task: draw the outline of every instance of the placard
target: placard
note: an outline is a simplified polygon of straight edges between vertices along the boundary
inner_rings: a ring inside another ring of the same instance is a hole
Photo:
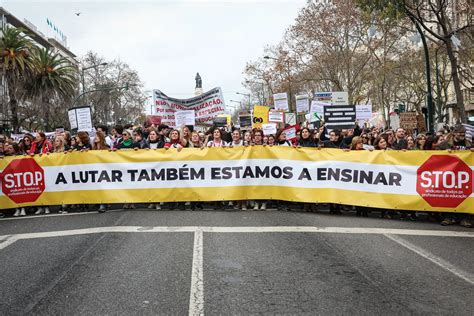
[[[288,100],[287,93],[278,93],[273,95],[274,104],[274,108],[277,110],[281,110],[288,111],[289,107],[288,106]]]
[[[284,123],[285,119],[285,113],[281,111],[274,111],[270,110],[268,113],[268,122],[280,123]]]
[[[335,129],[339,129],[354,128],[356,115],[355,105],[333,105],[324,107],[324,119],[326,123],[326,127],[330,130]]]
[[[285,113],[285,122],[290,125],[295,125],[296,123],[296,114],[294,113]]]
[[[89,107],[77,107],[79,108],[75,108],[76,114],[77,123],[77,127],[78,131],[85,131],[90,132],[93,128],[91,116],[91,108]]]
[[[213,120],[213,125],[217,127],[223,127],[227,126],[227,118],[225,117],[215,117]]]
[[[268,123],[268,113],[270,108],[267,106],[263,106],[255,105],[253,109],[252,127],[255,128],[262,128],[262,124],[264,124]]]
[[[303,94],[301,95],[297,95],[295,96],[296,102],[296,107],[297,113],[308,113],[309,111],[309,99],[307,95]]]
[[[252,119],[250,113],[243,113],[239,114],[239,124],[241,128],[250,127],[252,126]]]
[[[72,129],[76,129],[78,128],[77,123],[76,111],[75,109],[71,109],[69,110],[68,111],[68,116],[70,124],[70,128]]]
[[[269,123],[265,124],[262,124],[262,128],[264,135],[275,135],[277,132],[277,128],[275,123]]]
[[[297,138],[296,135],[296,127],[294,126],[287,128],[283,131],[285,131],[287,140],[292,140]]]
[[[180,127],[188,125],[190,125],[194,126],[195,124],[195,111],[193,110],[186,110],[182,111],[176,111],[175,114],[175,125],[176,127]]]
[[[161,124],[161,116],[155,115],[147,115],[146,118],[146,120],[149,125],[153,125],[157,127],[158,126]]]
[[[408,130],[412,130],[418,128],[417,112],[404,112],[399,114],[400,121],[399,126],[404,129]]]
[[[365,104],[363,105],[356,105],[356,120],[366,122],[364,121],[369,121],[372,117],[372,105],[370,104]]]

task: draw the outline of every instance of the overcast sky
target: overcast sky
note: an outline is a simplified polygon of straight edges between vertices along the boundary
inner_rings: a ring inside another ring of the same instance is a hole
[[[242,0],[226,1],[194,0],[116,1],[32,1],[2,0],[0,5],[21,20],[25,18],[37,26],[39,30],[46,34],[48,30],[47,17],[68,37],[68,46],[75,55],[81,56],[89,50],[95,51],[108,60],[119,59],[137,70],[147,90],[159,89],[169,96],[184,98],[192,96],[195,84],[194,78],[197,71],[202,75],[204,91],[218,86],[222,88],[226,102],[230,106],[229,99],[241,99],[235,92],[242,91],[243,70],[247,61],[255,59],[263,54],[264,46],[277,44],[288,26],[292,24],[298,12],[305,5],[305,0],[262,0],[258,1]],[[81,12],[80,16],[76,16],[75,12]]]

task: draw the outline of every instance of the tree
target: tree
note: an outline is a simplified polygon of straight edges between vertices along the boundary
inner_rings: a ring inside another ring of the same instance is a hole
[[[38,48],[33,51],[31,58],[31,77],[26,86],[28,96],[32,98],[37,98],[41,101],[44,112],[44,128],[47,132],[51,127],[51,100],[56,99],[64,105],[72,100],[78,88],[78,71],[76,67],[71,64],[68,60],[57,53],[45,48]]]
[[[20,127],[19,123],[18,108],[19,102],[25,97],[24,88],[25,79],[31,69],[30,62],[30,54],[33,44],[22,29],[19,29],[8,27],[3,28],[3,35],[0,41],[0,48],[2,52],[0,65],[7,87],[9,101],[8,102],[11,113],[11,122],[14,132],[18,132]]]
[[[461,87],[458,59],[456,55],[457,43],[455,35],[465,32],[468,33],[473,29],[472,11],[468,0],[462,1],[463,3],[456,3],[446,0],[357,0],[360,7],[366,11],[376,13],[396,19],[408,18],[414,25],[420,27],[437,45],[444,46],[450,62],[451,67],[451,75],[456,97],[458,113],[461,121],[466,124],[467,120],[464,105],[464,99]],[[461,18],[455,15],[455,11],[459,9],[465,15]],[[455,5],[462,5],[467,6],[464,8],[456,8]]]

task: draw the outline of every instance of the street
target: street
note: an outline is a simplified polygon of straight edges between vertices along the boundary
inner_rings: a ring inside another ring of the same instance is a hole
[[[140,210],[115,210],[102,214],[94,212],[0,219],[0,264],[2,271],[0,282],[0,314],[70,315],[193,314],[221,315],[240,314],[403,314],[444,314],[471,315],[474,308],[474,231],[457,226],[444,227],[425,221],[414,222],[355,217],[351,215],[338,216],[321,213],[263,211],[155,211]]]

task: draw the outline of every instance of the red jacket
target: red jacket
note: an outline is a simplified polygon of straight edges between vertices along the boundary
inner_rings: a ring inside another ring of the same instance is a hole
[[[48,140],[44,140],[41,150],[41,153],[47,153],[51,151],[52,149],[52,145],[50,141]],[[35,154],[37,147],[38,143],[36,142],[37,141],[33,142],[29,151],[28,150],[28,154]]]

